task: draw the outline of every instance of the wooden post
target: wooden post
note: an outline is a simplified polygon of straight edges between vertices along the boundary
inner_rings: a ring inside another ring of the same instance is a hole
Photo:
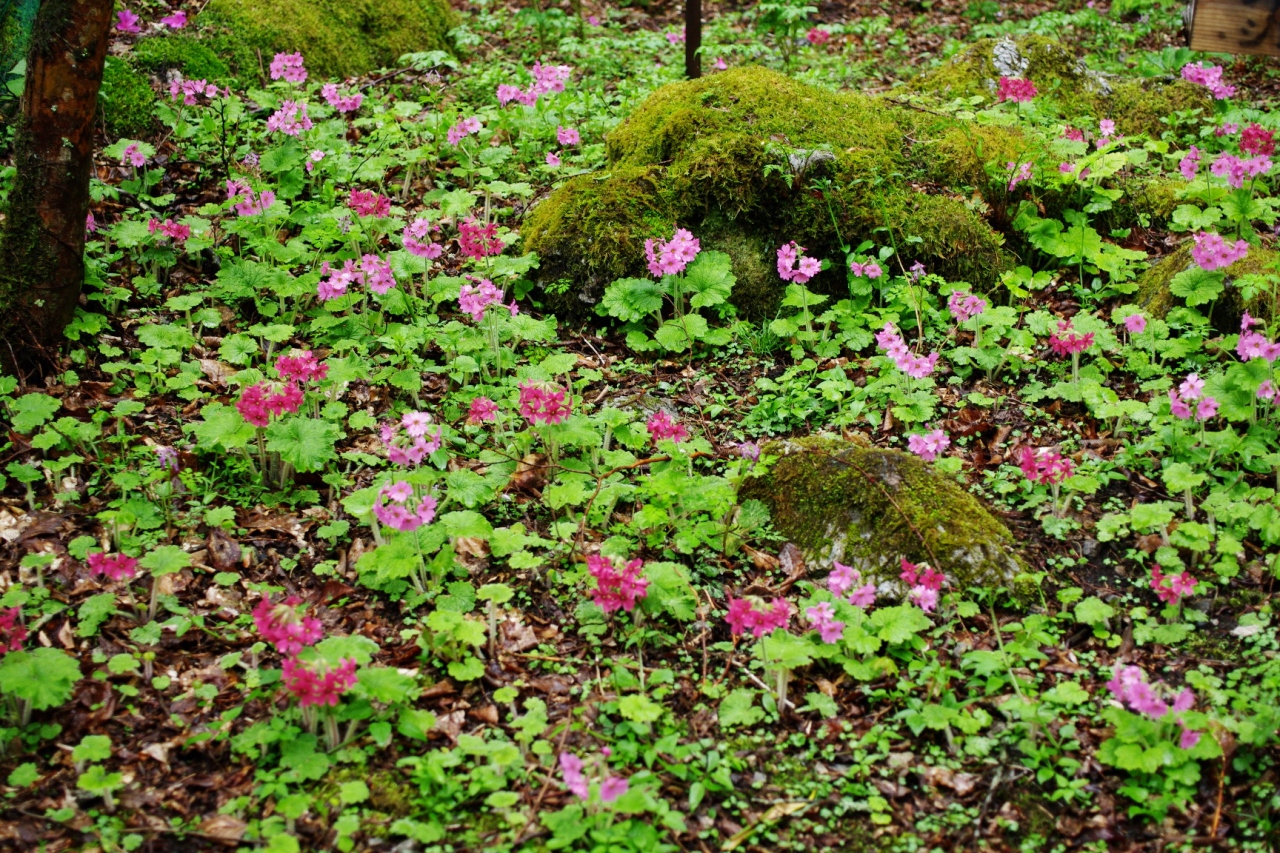
[[[702,29],[702,0],[686,0],[685,15],[685,72],[687,78],[694,79],[701,76],[701,57],[700,53]]]
[[[1280,0],[1193,0],[1187,11],[1190,34],[1189,45],[1194,50],[1207,52],[1280,56]]]

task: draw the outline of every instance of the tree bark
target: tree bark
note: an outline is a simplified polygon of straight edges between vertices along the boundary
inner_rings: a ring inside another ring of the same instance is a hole
[[[702,0],[686,0],[685,13],[685,70],[686,78],[695,79],[701,76],[702,9]]]
[[[74,314],[84,277],[83,251],[85,242],[96,113],[113,8],[112,0],[41,0],[29,48],[23,103],[14,143],[15,178],[0,244],[0,342],[0,358],[12,369],[38,368],[50,363],[65,327]]]

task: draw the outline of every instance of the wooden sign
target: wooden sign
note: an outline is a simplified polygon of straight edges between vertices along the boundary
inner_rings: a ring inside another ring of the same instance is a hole
[[[1190,34],[1190,47],[1194,50],[1215,53],[1254,54],[1280,56],[1280,0],[1193,0],[1187,10]]]

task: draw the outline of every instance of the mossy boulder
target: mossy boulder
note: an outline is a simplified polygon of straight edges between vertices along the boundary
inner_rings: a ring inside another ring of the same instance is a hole
[[[133,60],[138,67],[164,78],[171,71],[177,71],[187,80],[221,81],[230,75],[230,67],[209,46],[191,37],[179,35],[167,35],[141,39],[134,48]]]
[[[262,76],[276,52],[302,52],[309,72],[320,77],[350,77],[393,65],[405,53],[450,49],[446,36],[458,19],[447,0],[211,0],[197,18],[202,38],[242,76]]]
[[[596,301],[603,287],[618,277],[644,275],[644,239],[668,236],[677,223],[725,247],[740,280],[759,279],[759,271],[774,268],[776,247],[794,239],[816,257],[842,260],[841,239],[854,246],[866,237],[888,244],[887,227],[906,256],[954,279],[989,285],[1012,263],[1001,236],[955,194],[937,185],[939,175],[969,187],[989,182],[978,159],[940,164],[932,146],[941,139],[960,149],[953,119],[910,111],[860,94],[825,91],[766,69],[746,67],[660,88],[606,138],[607,164],[603,171],[570,179],[529,214],[522,228],[526,248],[539,253],[543,283],[569,280],[566,297],[551,302],[554,310],[570,313]],[[733,303],[750,317],[772,316],[784,287],[774,274],[770,282],[736,290]],[[848,291],[839,271],[829,271],[814,278],[810,288],[836,294]]]
[[[923,74],[906,84],[909,91],[933,95],[945,100],[980,95],[995,101],[1000,76],[1022,77],[1034,82],[1042,100],[1053,104],[1068,122],[1079,124],[1084,116],[1113,119],[1121,132],[1129,135],[1147,133],[1158,138],[1165,126],[1161,120],[1179,111],[1211,108],[1211,100],[1205,88],[1177,79],[1146,78],[1124,79],[1092,71],[1068,47],[1044,36],[1028,36],[982,39],[964,49],[938,68]]]
[[[114,56],[107,56],[99,98],[103,122],[109,134],[116,137],[131,137],[144,135],[154,128],[154,112],[157,96],[148,78],[136,70],[126,61]]]
[[[959,586],[1007,584],[1023,569],[1011,532],[952,480],[936,473],[916,457],[899,451],[878,449],[825,436],[766,444],[764,454],[780,456],[764,475],[746,480],[741,490],[741,499],[759,499],[769,507],[775,528],[799,547],[813,564],[827,569],[835,559],[852,566],[877,585],[897,581],[901,559],[931,563]]]
[[[1267,247],[1251,246],[1247,255],[1225,270],[1225,289],[1211,309],[1208,305],[1195,306],[1198,310],[1209,314],[1215,328],[1227,335],[1239,331],[1239,322],[1246,309],[1251,315],[1271,320],[1274,312],[1271,302],[1262,295],[1246,302],[1238,285],[1248,276],[1276,275],[1280,254]],[[1137,303],[1154,316],[1163,318],[1175,307],[1185,304],[1183,299],[1175,295],[1171,286],[1176,276],[1185,271],[1193,270],[1196,266],[1191,254],[1194,243],[1189,241],[1155,263],[1138,278]]]

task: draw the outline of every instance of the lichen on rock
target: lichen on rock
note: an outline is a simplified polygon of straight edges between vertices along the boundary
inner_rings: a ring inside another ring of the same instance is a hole
[[[815,565],[828,569],[834,560],[853,566],[879,586],[897,581],[901,559],[934,564],[954,585],[1008,585],[1023,569],[1012,534],[969,494],[910,454],[820,436],[772,443],[763,448],[764,455],[779,457],[765,474],[746,480],[740,491],[741,499],[757,498],[769,507],[775,528],[797,545]]]

